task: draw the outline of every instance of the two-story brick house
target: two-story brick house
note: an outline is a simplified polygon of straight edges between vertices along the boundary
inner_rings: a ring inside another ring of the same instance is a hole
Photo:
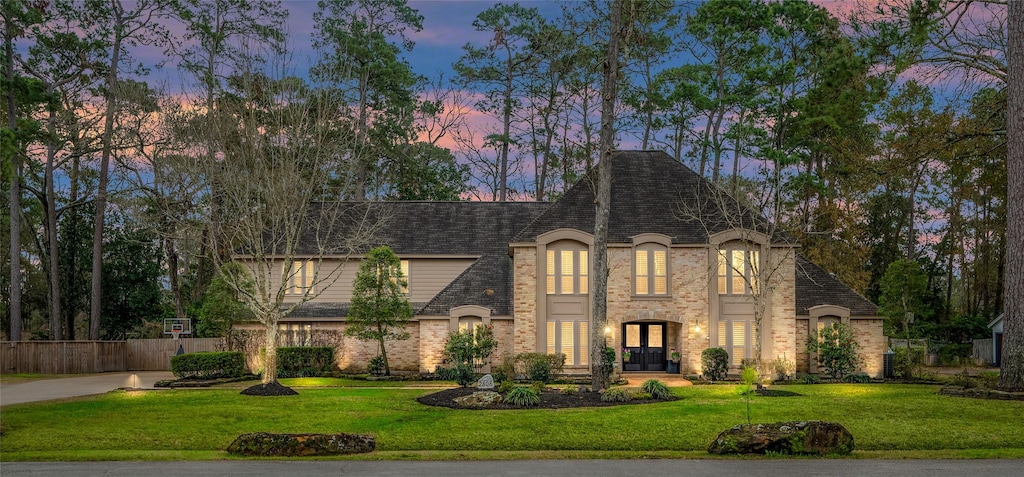
[[[798,246],[782,234],[765,233],[763,220],[748,216],[737,222],[716,217],[717,211],[698,199],[702,191],[715,191],[707,181],[663,152],[618,152],[613,158],[612,206],[609,231],[608,327],[603,332],[608,344],[616,349],[622,371],[664,371],[672,350],[680,353],[683,373],[700,373],[700,352],[709,347],[725,347],[734,366],[755,354],[756,324],[760,315],[762,357],[771,360],[780,357],[794,361],[799,372],[815,372],[815,364],[804,350],[809,331],[834,321],[851,324],[861,345],[862,372],[880,376],[885,342],[875,305],[799,255]],[[594,195],[589,181],[582,180],[554,202],[386,202],[377,206],[386,223],[378,243],[390,245],[401,258],[415,315],[407,329],[411,339],[389,344],[388,353],[392,369],[427,372],[439,365],[444,341],[450,330],[490,324],[500,345],[495,357],[531,351],[566,354],[566,372],[589,373],[591,335],[590,293],[594,219]],[[349,265],[337,283],[280,322],[284,338],[293,344],[306,344],[317,331],[342,331],[356,265]],[[363,369],[377,346],[344,337],[338,344],[339,367],[354,370]],[[630,360],[622,361],[622,350],[630,350]]]

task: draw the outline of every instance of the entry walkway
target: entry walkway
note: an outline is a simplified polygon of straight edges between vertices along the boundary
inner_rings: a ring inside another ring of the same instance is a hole
[[[162,380],[173,379],[173,374],[168,371],[139,371],[141,372],[105,373],[86,376],[67,378],[44,379],[21,383],[0,385],[0,406],[22,403],[60,399],[82,396],[101,394],[120,388],[153,389],[156,382]]]

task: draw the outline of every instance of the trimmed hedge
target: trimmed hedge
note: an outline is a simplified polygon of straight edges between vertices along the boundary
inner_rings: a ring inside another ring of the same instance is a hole
[[[728,364],[729,356],[727,351],[722,348],[708,348],[703,350],[701,358],[703,375],[707,379],[714,381],[719,381],[725,379],[728,369]]]
[[[243,375],[245,363],[244,355],[236,350],[226,352],[200,352],[184,354],[172,357],[171,366],[173,374],[178,378],[186,378],[209,379],[239,377]]]
[[[290,377],[319,377],[327,375],[333,371],[334,363],[334,349],[330,347],[278,347],[277,352],[277,358],[278,376],[283,378]]]

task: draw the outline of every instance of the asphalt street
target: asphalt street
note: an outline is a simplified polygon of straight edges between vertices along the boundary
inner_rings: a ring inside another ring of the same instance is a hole
[[[157,475],[161,477],[184,476],[229,476],[252,477],[295,475],[316,476],[462,477],[467,476],[584,476],[593,477],[642,475],[732,477],[749,475],[762,477],[865,476],[933,477],[940,476],[1024,476],[1024,460],[934,460],[780,459],[776,460],[542,460],[520,461],[213,461],[187,462],[108,462],[0,463],[0,473],[3,477],[24,476],[58,476],[65,477]]]

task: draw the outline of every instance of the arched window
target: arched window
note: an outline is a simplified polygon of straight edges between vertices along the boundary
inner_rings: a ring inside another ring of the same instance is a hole
[[[755,248],[739,243],[720,247],[718,255],[718,293],[722,295],[750,295],[759,293],[759,251]]]
[[[640,296],[667,296],[669,292],[669,268],[668,249],[664,245],[653,243],[646,243],[635,248],[633,273],[634,281],[634,294]]]
[[[548,246],[546,253],[546,294],[551,295],[585,295],[589,293],[589,255],[586,245],[568,241],[562,241]]]

